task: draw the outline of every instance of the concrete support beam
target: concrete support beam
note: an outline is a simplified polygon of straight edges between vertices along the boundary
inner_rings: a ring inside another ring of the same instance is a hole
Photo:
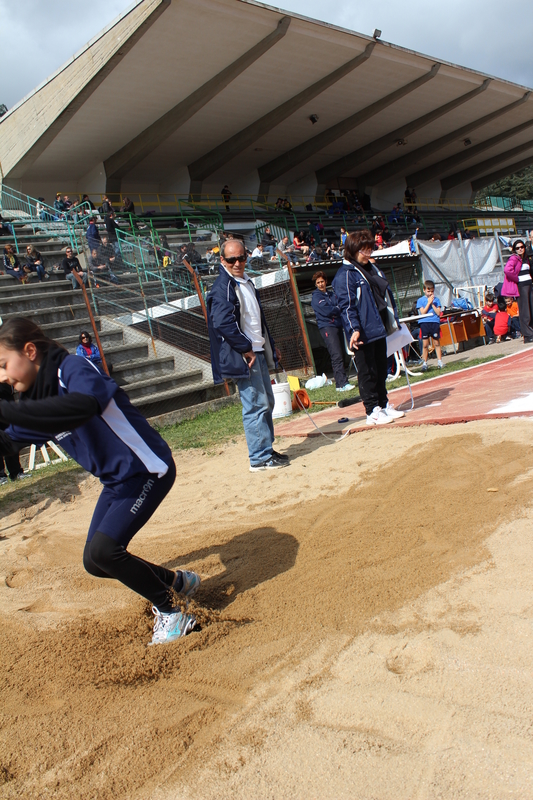
[[[415,187],[434,178],[439,178],[444,173],[454,168],[493,147],[519,134],[533,126],[533,118],[523,123],[499,134],[472,147],[465,147],[463,151],[438,162],[406,177],[407,185]]]
[[[502,153],[477,164],[471,166],[463,170],[445,178],[441,179],[442,190],[447,191],[452,188],[466,182],[470,181],[477,176],[485,173],[489,173],[495,167],[513,157],[533,149],[533,140],[530,141]],[[533,125],[533,121],[529,124]]]
[[[321,196],[331,180],[350,171],[367,160],[392,146],[399,140],[422,128],[476,96],[487,89],[492,79],[487,79],[479,86],[458,98],[447,103],[428,113],[381,137],[377,140],[327,165],[315,173],[318,181],[317,196]]]
[[[373,186],[401,174],[424,159],[457,140],[461,139],[479,128],[512,111],[523,104],[529,99],[531,92],[527,92],[520,99],[457,129],[411,152],[361,176],[361,180],[368,186]]]
[[[433,78],[440,68],[440,64],[435,64],[430,71],[347,118],[305,142],[293,148],[259,168],[260,185],[259,196],[268,195],[270,183],[289,170],[302,163],[307,159],[380,112]]]
[[[107,187],[108,191],[120,191],[120,180],[169,137],[236,78],[283,38],[287,33],[291,19],[286,16],[279,20],[276,29],[224,69],[167,112],[104,162],[108,182]]]
[[[13,180],[23,177],[39,157],[90,97],[147,31],[171,5],[171,0],[157,0],[151,3],[152,9],[132,31],[128,33],[128,17],[118,23],[116,30],[122,32],[122,36],[115,42],[115,28],[102,38],[103,48],[110,39],[109,47],[113,47],[114,51],[108,57],[100,55],[102,66],[88,81],[86,75],[90,73],[92,64],[100,60],[93,54],[92,63],[86,64],[88,56],[84,53],[77,60],[87,82],[83,85],[80,78],[80,88],[75,95],[59,112],[51,124],[47,125],[42,134],[29,146],[13,168],[6,171],[6,176]],[[62,79],[58,76],[40,91],[45,95],[49,92],[53,92],[47,114],[51,116],[53,109],[71,87],[67,82],[57,88],[56,83]],[[41,126],[43,121],[36,122],[33,102],[29,98],[28,105],[32,130]],[[19,139],[24,137],[18,132],[14,132]],[[70,82],[74,83],[73,75],[69,74]],[[131,13],[135,18],[136,9]],[[41,114],[42,119],[47,115]]]
[[[377,43],[373,42],[367,46],[363,52],[334,71],[305,89],[263,116],[188,166],[191,182],[191,194],[200,194],[202,181],[236,156],[295,112],[304,105],[329,88],[368,60]]]
[[[513,174],[533,164],[533,155],[527,158],[512,164],[476,179],[471,182],[473,192],[477,192],[489,185],[505,178],[509,175]]]

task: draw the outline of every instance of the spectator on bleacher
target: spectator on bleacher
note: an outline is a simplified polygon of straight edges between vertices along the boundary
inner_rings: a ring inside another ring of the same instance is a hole
[[[504,297],[499,297],[497,301],[498,310],[495,315],[494,330],[496,337],[497,344],[503,340],[510,340],[510,322],[511,318],[507,311],[506,302]]]
[[[77,273],[82,280],[85,286],[87,283],[87,273],[83,271],[78,259],[74,254],[71,247],[67,247],[65,253],[65,257],[62,262],[62,268],[65,274],[65,279],[71,281],[73,290],[79,285],[74,273]]]
[[[486,292],[485,297],[485,304],[481,310],[483,324],[487,335],[487,344],[492,344],[496,339],[494,332],[494,324],[495,318],[498,308],[493,292]]]
[[[201,263],[202,259],[201,255],[192,242],[189,242],[186,246],[186,256],[189,264],[193,265],[197,265]]]
[[[107,195],[103,195],[102,204],[98,212],[104,216],[114,212],[114,209]]]
[[[284,236],[277,246],[277,250],[284,259],[294,264],[298,264],[298,259],[294,247],[290,242],[289,236]]]
[[[275,254],[276,244],[276,240],[271,232],[270,227],[267,226],[264,231],[262,235],[261,243],[263,247],[264,251],[269,252],[272,258]]]
[[[431,238],[430,241],[435,242],[441,242],[442,240],[442,236],[439,234],[441,233],[434,233]]]
[[[83,194],[81,201],[82,204],[86,204],[86,208],[88,208],[92,211],[96,210],[94,203],[92,202],[87,194]]]
[[[82,331],[79,337],[79,341],[76,350],[76,355],[85,358],[100,368],[103,367],[101,355],[98,346],[92,343],[92,338],[88,331]]]
[[[26,264],[24,268],[25,272],[28,274],[32,272],[36,272],[40,282],[41,282],[49,277],[44,268],[43,259],[41,254],[33,245],[28,245],[26,249]]]
[[[260,269],[263,265],[263,245],[260,243],[256,245],[256,246],[247,260],[247,266],[253,269]]]
[[[277,210],[281,210],[283,206],[283,198],[279,197],[278,197],[274,206],[274,209]]]
[[[324,253],[320,244],[316,244],[311,250],[307,259],[306,262],[307,263],[319,262],[324,260]]]
[[[309,246],[305,243],[305,239],[303,231],[301,231],[294,235],[293,240],[293,245],[296,251],[300,253],[305,256],[309,254]]]
[[[120,210],[123,213],[135,214],[135,207],[133,201],[128,197],[124,197],[123,204]]]
[[[334,242],[332,242],[327,249],[327,255],[330,260],[342,260],[343,256],[338,250]]]
[[[383,243],[388,245],[392,239],[392,235],[388,227],[384,226],[386,227],[383,230],[381,236],[382,234]]]
[[[60,193],[56,193],[56,198],[54,202],[54,208],[57,212],[56,221],[62,217],[65,210],[65,206],[62,197]]]
[[[512,253],[504,268],[505,277],[501,291],[502,296],[517,298],[519,311],[520,329],[525,343],[533,343],[533,282],[529,258],[525,250],[525,244],[523,240],[516,240],[512,246]]]
[[[4,221],[0,213],[0,236],[13,236],[13,230],[11,225]]]
[[[179,265],[183,263],[183,259],[186,258],[187,252],[187,248],[186,244],[182,244],[180,247],[178,252],[176,256],[176,264]]]
[[[455,240],[456,238],[456,234],[454,229],[452,228],[450,228],[447,238],[447,240]]]
[[[65,211],[67,211],[74,205],[72,201],[70,199],[68,195],[64,195],[66,196],[63,196],[63,203]]]
[[[221,191],[221,194],[223,198],[225,205],[226,211],[230,212],[230,208],[229,204],[231,199],[232,193],[230,190],[228,184],[224,185]]]
[[[13,245],[7,244],[4,248],[4,268],[5,272],[13,277],[23,284],[27,282],[27,277],[19,261],[18,256],[15,252]]]
[[[347,236],[348,235],[345,227],[341,225],[340,232],[340,243],[342,248],[344,248]]]
[[[348,382],[344,366],[343,349],[343,335],[340,311],[336,304],[335,296],[332,291],[327,292],[327,280],[324,271],[317,271],[312,278],[316,288],[312,295],[311,304],[315,314],[318,328],[329,354],[334,374],[337,391],[349,391],[354,387]]]
[[[101,258],[111,273],[118,266],[116,252],[107,235],[103,234],[101,240],[101,245],[99,249],[99,258]]]
[[[283,199],[282,209],[289,212],[292,211],[292,204],[287,197]]]
[[[513,339],[520,337],[520,330],[519,309],[517,301],[513,298],[507,296],[506,301],[506,310],[510,317],[510,334]]]
[[[99,231],[94,216],[89,217],[89,225],[86,232],[86,236],[88,244],[90,250],[97,249],[101,244],[101,239]]]
[[[115,220],[115,215],[112,210],[105,218],[104,222],[109,238],[109,240],[113,246],[117,255],[120,251],[117,235],[117,231],[118,227]]]
[[[38,197],[36,204],[36,214],[37,218],[43,221],[50,221],[51,217],[47,211],[44,197]]]
[[[383,248],[383,237],[381,233],[382,232],[377,232],[374,237],[375,247],[376,250],[382,250]]]

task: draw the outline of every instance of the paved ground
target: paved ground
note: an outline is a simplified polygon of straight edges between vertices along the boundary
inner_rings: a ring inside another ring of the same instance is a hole
[[[396,407],[406,412],[406,418],[395,421],[394,426],[408,426],[426,424],[448,424],[486,418],[502,418],[533,415],[533,347],[524,347],[520,340],[515,340],[446,356],[446,362],[459,361],[469,362],[492,353],[505,353],[504,357],[488,364],[466,367],[463,371],[440,375],[434,369],[435,377],[412,385],[413,403],[407,387],[391,391],[390,400]],[[337,435],[349,431],[368,430],[365,413],[361,402],[343,409],[336,406],[312,415],[312,419],[308,416],[299,415],[287,421],[280,422],[275,428],[276,436],[317,436],[321,433]]]

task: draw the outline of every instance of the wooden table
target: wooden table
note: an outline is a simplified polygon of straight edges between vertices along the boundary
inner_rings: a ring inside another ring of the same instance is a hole
[[[456,313],[441,316],[440,342],[441,346],[453,345],[454,352],[457,352],[457,344],[477,338],[484,337],[486,335],[482,319],[480,312],[475,310],[464,312],[459,311]]]

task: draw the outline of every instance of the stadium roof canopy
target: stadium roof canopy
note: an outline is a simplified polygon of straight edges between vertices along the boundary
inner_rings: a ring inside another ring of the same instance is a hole
[[[322,195],[326,188],[356,188],[370,192],[374,206],[381,207],[401,199],[406,185],[416,189],[418,197],[467,197],[474,190],[533,161],[533,100],[527,88],[359,34],[249,0],[139,0],[0,120],[0,162],[4,183],[29,194],[50,197],[56,192],[168,192],[218,195],[226,182],[235,194],[255,195],[276,194]]]

